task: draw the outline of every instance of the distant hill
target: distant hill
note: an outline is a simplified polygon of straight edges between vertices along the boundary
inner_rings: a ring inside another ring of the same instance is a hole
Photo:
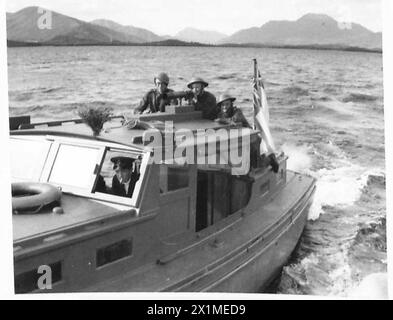
[[[39,29],[38,22],[41,15],[38,11],[38,7],[28,7],[14,13],[7,14],[7,39],[12,41],[33,43],[34,42],[59,44],[64,42],[64,44],[85,44],[100,43],[123,42],[139,43],[144,41],[134,36],[115,31],[108,28],[92,24],[70,17],[52,11],[52,25],[51,29]]]
[[[193,28],[185,28],[179,32],[173,37],[175,38],[183,41],[190,42],[197,42],[207,44],[215,44],[219,42],[221,40],[227,37],[227,35],[215,31],[201,30]]]
[[[119,43],[139,43],[143,41],[138,38],[129,36],[103,27],[97,26],[88,23],[84,23],[79,26],[73,29],[69,32],[64,34],[59,35],[45,42],[46,44],[61,45],[79,45],[86,44],[84,45]]]
[[[68,33],[69,32],[83,23],[76,19],[60,14],[53,12],[52,15],[52,20],[53,24],[51,29],[39,29],[38,25],[38,21],[41,15],[38,12],[38,7],[28,7],[14,13],[7,14],[7,39],[9,40],[25,42],[42,42],[47,41],[59,35]]]
[[[220,40],[220,43],[235,44],[251,44],[249,43],[282,46],[300,46],[309,45],[324,46],[328,45],[356,47],[371,49],[382,49],[382,34],[373,32],[358,24],[344,25],[326,15],[320,14],[308,14],[295,21],[270,21],[259,28],[257,27],[241,30],[227,38]]]
[[[165,37],[161,37],[150,31],[146,29],[135,27],[130,25],[126,26],[122,25],[110,20],[102,19],[99,19],[91,21],[92,24],[97,25],[122,33],[138,38],[143,42],[149,42],[160,41],[166,39]]]

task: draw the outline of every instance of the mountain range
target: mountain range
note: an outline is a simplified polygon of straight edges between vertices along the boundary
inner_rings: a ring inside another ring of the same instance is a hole
[[[83,44],[123,42],[136,43],[145,42],[140,37],[118,31],[114,29],[99,25],[86,22],[55,12],[51,11],[51,28],[40,28],[38,23],[42,14],[38,12],[39,7],[28,7],[14,13],[7,13],[7,40],[21,42],[56,44]]]
[[[322,14],[308,14],[295,21],[271,21],[264,24],[260,27],[255,27],[241,30],[229,36],[215,31],[203,30],[186,27],[174,36],[160,36],[148,30],[130,25],[123,25],[110,20],[100,19],[87,22],[52,11],[52,24],[50,29],[39,29],[38,22],[43,13],[39,13],[39,7],[28,7],[13,13],[7,13],[7,36],[8,44],[53,45],[109,45],[113,44],[134,45],[139,45],[151,43],[155,45],[173,43],[177,45],[189,45],[190,42],[194,44],[247,46],[251,45],[264,46],[311,46],[327,48],[330,46],[343,48],[350,47],[378,50],[382,50],[382,32],[373,32],[356,23],[346,24],[341,24],[329,16]]]
[[[382,33],[375,33],[356,23],[344,24],[339,22],[327,15],[321,14],[307,14],[295,21],[271,21],[258,28],[257,27],[241,30],[226,38],[219,41],[222,43],[236,43],[240,44],[251,43],[256,43],[268,45],[285,45],[289,46],[310,45],[334,45],[358,47],[371,49],[374,48],[382,48]]]

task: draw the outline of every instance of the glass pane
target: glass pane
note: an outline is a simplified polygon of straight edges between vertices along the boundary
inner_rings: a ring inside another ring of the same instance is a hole
[[[97,192],[111,194],[117,196],[126,197],[130,198],[134,196],[134,192],[136,184],[140,179],[141,171],[140,173],[141,161],[138,155],[133,153],[115,150],[107,150],[101,170],[98,175],[96,186],[94,192]]]
[[[50,148],[51,142],[47,141],[24,140],[24,139],[11,138],[10,151],[11,168],[11,172],[12,178],[32,181],[39,181],[43,168],[46,159]]]
[[[126,239],[105,247],[97,250],[96,257],[96,262],[97,268],[113,262],[132,255],[132,239]]]
[[[77,146],[63,144],[60,147],[50,176],[49,181],[60,185],[66,185],[84,189],[88,189],[91,185],[91,180],[93,176],[94,170],[97,163],[97,159],[100,149]]]

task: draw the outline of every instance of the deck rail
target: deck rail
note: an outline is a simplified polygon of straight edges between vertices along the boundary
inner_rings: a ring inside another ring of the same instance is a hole
[[[58,120],[52,121],[48,121],[33,123],[25,123],[27,122],[20,123],[16,125],[17,129],[18,130],[33,129],[40,126],[54,127],[64,125],[62,124],[72,123],[76,124],[83,123],[83,119],[78,118],[78,119]],[[114,116],[110,117],[111,121],[113,119],[124,119],[124,116],[120,115],[116,115],[118,116]],[[18,117],[14,117],[13,121],[17,121],[19,119],[14,119]]]

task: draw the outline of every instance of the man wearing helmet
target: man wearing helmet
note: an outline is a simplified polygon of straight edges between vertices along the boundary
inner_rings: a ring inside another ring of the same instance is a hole
[[[220,96],[217,105],[219,109],[219,113],[217,118],[215,121],[225,124],[229,124],[231,123],[240,125],[248,128],[252,128],[240,108],[238,108],[233,104],[236,98],[229,94],[225,93]],[[279,164],[274,153],[267,155],[260,155],[260,136],[256,143],[251,144],[251,151],[250,149],[251,157],[251,164],[254,168],[259,166],[258,161],[264,166],[271,165],[274,172],[277,173],[279,169]]]
[[[144,96],[138,107],[133,112],[137,114],[140,114],[148,110],[148,113],[165,112],[165,106],[170,104],[177,105],[178,103],[176,99],[168,100],[165,95],[170,92],[174,90],[168,89],[169,79],[168,75],[165,73],[161,73],[154,78],[155,88],[147,92]]]
[[[241,126],[251,128],[251,126],[248,122],[240,108],[238,108],[232,103],[237,99],[229,94],[225,93],[220,96],[217,106],[219,109],[219,113],[216,121],[226,123],[232,122],[236,124],[240,124]]]
[[[202,111],[202,115],[204,119],[208,119],[212,120],[216,119],[218,114],[218,110],[216,104],[216,99],[214,95],[204,89],[208,86],[208,83],[201,78],[193,78],[187,85],[188,88],[191,89],[192,94],[189,103],[195,106],[195,110]]]

